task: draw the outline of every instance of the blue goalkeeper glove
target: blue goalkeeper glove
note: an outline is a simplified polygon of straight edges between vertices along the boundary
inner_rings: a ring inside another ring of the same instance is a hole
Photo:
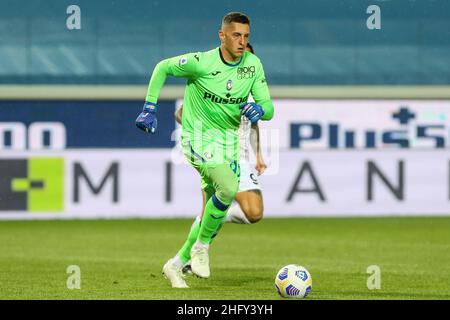
[[[240,107],[242,116],[243,115],[248,119],[249,119],[251,123],[255,123],[264,115],[264,111],[262,107],[259,105],[253,102],[247,102],[249,103],[241,104]]]
[[[143,110],[139,115],[136,120],[135,123],[138,128],[148,133],[154,134],[157,128],[157,120],[156,115],[157,107],[159,107],[155,104],[150,102],[146,102],[144,105]]]

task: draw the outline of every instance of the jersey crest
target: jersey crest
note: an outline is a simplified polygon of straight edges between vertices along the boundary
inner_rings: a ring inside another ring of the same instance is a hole
[[[229,92],[232,88],[234,86],[232,84],[232,80],[228,80],[227,83],[226,87]]]

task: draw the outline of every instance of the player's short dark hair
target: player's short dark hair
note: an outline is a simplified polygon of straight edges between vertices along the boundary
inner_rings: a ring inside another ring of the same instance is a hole
[[[245,24],[250,25],[250,20],[248,16],[242,13],[238,12],[230,12],[223,17],[222,21],[222,25],[230,24],[234,22],[237,23]]]
[[[251,45],[249,41],[247,44],[247,48],[251,51],[250,52],[254,54],[254,50],[252,45]]]

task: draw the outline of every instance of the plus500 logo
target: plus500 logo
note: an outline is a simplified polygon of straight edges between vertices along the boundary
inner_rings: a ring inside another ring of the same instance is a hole
[[[36,122],[32,123],[27,127],[24,123],[18,122],[0,122],[0,150],[13,150],[17,151],[26,150],[60,150],[66,148],[66,129],[63,123],[57,122]]]
[[[290,148],[297,148],[321,147],[330,148],[369,148],[392,147],[402,148],[421,147],[444,148],[447,146],[450,136],[448,128],[444,125],[420,125],[397,129],[398,130],[366,130],[348,129],[337,123],[324,124],[312,122],[299,122],[290,124]]]

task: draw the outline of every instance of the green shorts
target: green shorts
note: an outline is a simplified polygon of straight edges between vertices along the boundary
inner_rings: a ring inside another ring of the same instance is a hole
[[[226,151],[221,151],[219,146],[205,145],[197,148],[187,140],[182,140],[182,150],[189,163],[199,172],[201,179],[201,187],[207,194],[216,193],[217,198],[225,204],[231,204],[238,189],[240,178],[240,167],[236,152],[234,150]]]

